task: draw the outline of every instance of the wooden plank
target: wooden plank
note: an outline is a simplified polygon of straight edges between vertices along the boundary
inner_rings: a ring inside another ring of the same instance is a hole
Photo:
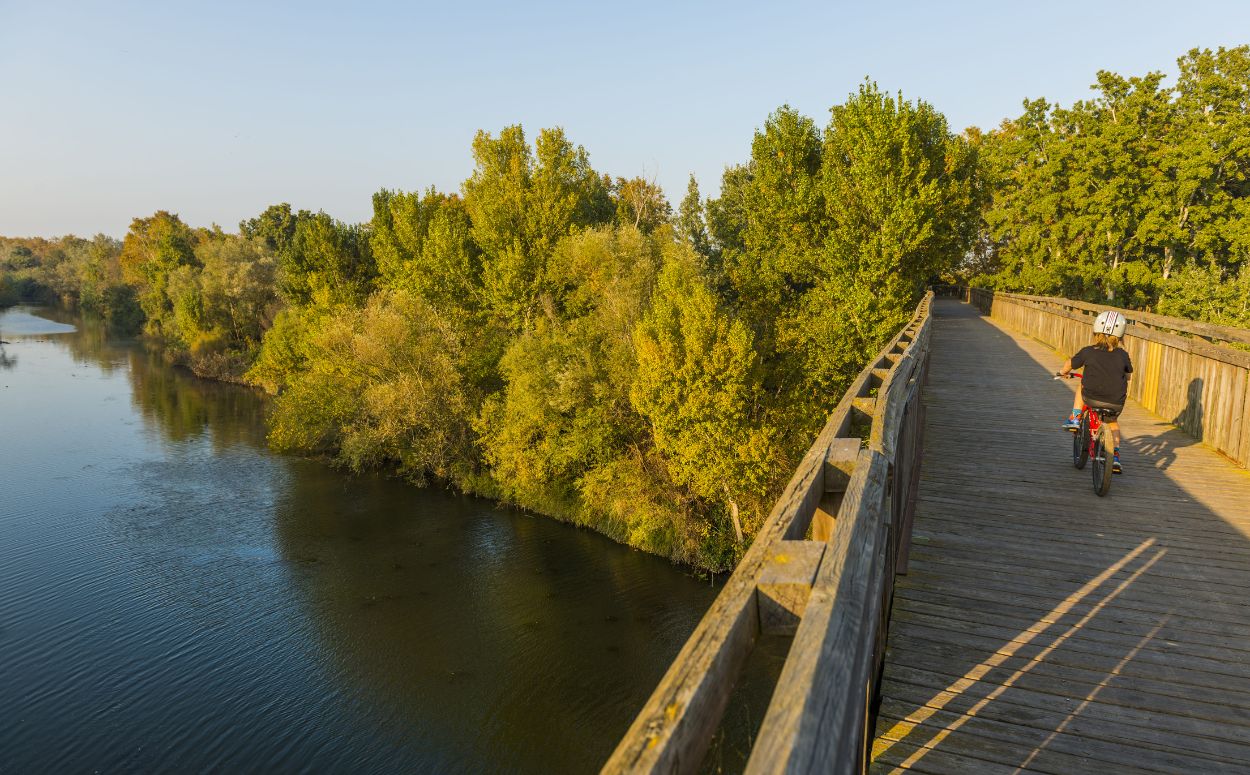
[[[951,622],[964,622],[973,625],[999,625],[1023,632],[1031,630],[1062,632],[1079,622],[1079,635],[1090,640],[1128,649],[1149,648],[1160,653],[1203,657],[1239,663],[1250,662],[1250,645],[1231,640],[1228,635],[1185,630],[1168,615],[1159,616],[1153,621],[1144,621],[1115,606],[1105,609],[1085,607],[1078,613],[1033,610],[1023,606],[987,601],[974,606],[969,598],[947,595],[935,599],[921,595],[924,590],[909,590],[894,599],[894,613],[905,613],[911,621],[932,621],[932,617],[944,617]],[[1153,633],[1149,641],[1141,641],[1143,633]]]
[[[982,673],[984,683],[1001,686],[1007,683],[1024,689],[1065,697],[1086,696],[1097,688],[1099,698],[1115,705],[1157,714],[1192,717],[1221,725],[1227,720],[1228,708],[1244,708],[1246,700],[1245,694],[1225,687],[1197,687],[1178,685],[1168,680],[1154,680],[1140,676],[1124,677],[1104,671],[1011,655],[1003,657]],[[967,679],[966,668],[952,658],[958,647],[939,641],[927,641],[922,638],[909,638],[905,641],[918,647],[892,651],[886,669],[886,693],[893,679],[924,682],[948,687]]]
[[[1128,710],[1080,697],[1060,697],[1022,690],[1013,685],[1009,691],[997,693],[999,686],[959,684],[963,691],[955,692],[899,681],[892,685],[898,690],[883,700],[881,732],[888,738],[910,730],[918,742],[926,732],[931,736],[955,723],[962,731],[1020,745],[1048,739],[1052,750],[1110,764],[1128,761],[1147,768],[1155,767],[1170,771],[1232,771],[1228,765],[1244,766],[1248,754],[1243,743],[1207,738],[1202,734],[1216,725],[1206,720],[1139,713],[1135,725],[1120,720]],[[883,729],[901,721],[908,725],[902,729]],[[1027,756],[1032,748],[1015,748]],[[986,724],[979,727],[975,720]]]
[[[903,622],[933,629],[956,627],[962,632],[1003,638],[1004,642],[1025,644],[1048,643],[1063,636],[1063,644],[1088,650],[1123,653],[1134,652],[1140,661],[1161,664],[1178,665],[1219,675],[1234,675],[1250,679],[1250,654],[1243,650],[1232,650],[1210,645],[1178,642],[1159,638],[1156,630],[1159,626],[1140,626],[1120,632],[1080,626],[1073,622],[1027,621],[1022,617],[999,617],[992,619],[968,611],[901,600],[892,620],[897,624]],[[1114,609],[1105,613],[1108,619],[1114,615]],[[1161,617],[1160,624],[1166,622],[1166,617]]]
[[[1169,695],[1142,689],[1151,682],[1110,679],[1104,675],[1067,669],[1062,676],[1020,668],[1030,666],[1016,660],[989,668],[979,679],[970,679],[965,675],[951,675],[941,663],[927,670],[893,661],[885,669],[893,692],[894,681],[901,685],[923,686],[933,696],[954,686],[981,700],[993,695],[996,689],[1009,684],[1013,694],[1002,692],[998,695],[1004,701],[1055,708],[1073,706],[1073,700],[1089,703],[1090,711],[1085,715],[1154,731],[1162,719],[1169,719],[1170,730],[1189,730],[1188,734],[1213,740],[1247,743],[1250,727],[1240,720],[1229,721],[1229,705],[1181,696],[1174,690]]]
[[[956,584],[941,587],[932,585],[916,586],[900,585],[896,598],[896,605],[918,602],[950,607],[961,607],[991,613],[1031,617],[1038,622],[1075,620],[1097,611],[1098,602],[1086,600],[1074,603],[1060,612],[1054,611],[1053,598],[1038,594],[1030,595],[1018,591]],[[1222,621],[1201,616],[1201,611],[1188,610],[1181,612],[1169,611],[1166,602],[1143,608],[1126,605],[1121,601],[1108,616],[1089,619],[1083,627],[1118,632],[1145,624],[1153,627],[1166,617],[1167,626],[1160,636],[1166,639],[1186,643],[1233,646],[1239,649],[1250,648],[1250,621]],[[1017,589],[1029,589],[1023,585]]]
[[[858,770],[865,710],[863,688],[869,684],[870,645],[866,640],[866,623],[876,619],[872,586],[875,576],[873,561],[880,545],[882,510],[888,463],[881,454],[870,451],[868,460],[858,466],[837,521],[835,536],[821,563],[811,597],[748,762],[747,773],[796,773],[819,772],[850,773]]]
[[[819,563],[825,549],[825,544],[821,542],[796,540],[785,540],[777,543],[760,572],[757,585],[760,631],[766,634],[794,634],[806,608]]]
[[[862,444],[858,438],[840,438],[832,441],[825,455],[824,487],[825,492],[845,493],[849,484],[854,467],[859,457]]]
[[[1019,656],[1036,661],[1093,670],[1102,670],[1130,681],[1142,678],[1157,681],[1172,681],[1195,690],[1233,688],[1245,691],[1250,685],[1250,677],[1198,668],[1185,661],[1170,663],[1165,659],[1132,659],[1124,663],[1126,653],[1076,641],[1064,641],[1063,648],[1048,649],[1049,641],[1026,643],[998,640],[992,635],[956,631],[950,627],[931,627],[910,622],[906,627],[898,626],[892,634],[891,648],[910,648],[921,642],[928,645],[936,641],[952,649],[948,654],[952,659],[964,662],[966,670],[976,665],[977,661],[967,662],[968,656],[973,653],[981,655],[981,660],[996,661],[1003,657]]]
[[[915,746],[908,743],[879,739],[874,743],[873,760],[870,773],[883,773],[916,772],[932,775],[949,775],[954,772],[963,775],[1019,775],[1019,768],[1014,765],[988,761],[976,756],[949,753],[945,750]]]
[[[1232,746],[1217,747],[1218,754],[1159,745],[1157,739],[1176,740],[1161,729],[1155,742],[1140,733],[1136,739],[1117,739],[1113,736],[1133,728],[1122,725],[1091,723],[1079,716],[1071,718],[1009,703],[989,703],[975,715],[933,707],[913,707],[914,702],[924,702],[923,692],[907,692],[904,699],[887,698],[882,706],[882,738],[888,741],[897,737],[923,744],[936,740],[941,747],[955,752],[996,758],[1004,764],[1015,763],[1043,771],[1056,772],[1119,771],[1125,768],[1151,772],[1244,773],[1244,762],[1234,760],[1226,752]],[[952,707],[963,708],[970,702],[956,695]],[[950,695],[934,695],[934,703],[949,699]],[[989,749],[987,741],[995,741],[1000,745]]]

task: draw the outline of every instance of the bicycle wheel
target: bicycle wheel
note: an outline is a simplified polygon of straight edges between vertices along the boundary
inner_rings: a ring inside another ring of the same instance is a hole
[[[1097,496],[1105,496],[1109,491],[1111,484],[1113,472],[1114,441],[1110,430],[1104,425],[1100,430],[1097,441],[1092,469],[1093,486]]]
[[[1080,419],[1079,429],[1073,435],[1073,463],[1075,468],[1079,470],[1084,469],[1089,453],[1089,444],[1090,432],[1088,415],[1083,413]]]

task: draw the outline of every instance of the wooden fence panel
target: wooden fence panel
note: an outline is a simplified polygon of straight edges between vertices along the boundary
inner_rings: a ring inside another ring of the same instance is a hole
[[[1250,466],[1250,351],[1241,348],[1250,344],[1250,331],[1119,309],[1130,320],[1124,343],[1136,369],[1129,385],[1129,397],[1244,467]],[[982,289],[940,289],[941,294],[964,299],[989,316],[1070,356],[1090,341],[1093,318],[1101,311],[1114,308],[1062,299],[995,292]]]

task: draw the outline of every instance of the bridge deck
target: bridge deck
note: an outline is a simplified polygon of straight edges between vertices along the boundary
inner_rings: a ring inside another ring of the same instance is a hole
[[[1070,463],[1070,436],[1057,427],[1071,403],[1070,385],[1049,379],[1062,360],[1045,346],[1002,329],[967,305],[944,299],[937,307],[930,374],[924,462],[909,575],[898,578],[873,759],[873,773],[910,769],[922,772],[1250,772],[1250,474],[1132,403],[1123,414],[1125,475],[1117,476],[1106,499],[1093,495],[1089,470],[1075,471]]]

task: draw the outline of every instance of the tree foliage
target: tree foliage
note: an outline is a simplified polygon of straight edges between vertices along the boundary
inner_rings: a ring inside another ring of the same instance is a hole
[[[1066,108],[1040,100],[1025,101],[1023,114],[978,139],[989,196],[980,243],[986,247],[971,273],[985,284],[1004,289],[1201,314],[1205,320],[1239,320],[1235,289],[1250,253],[1250,73],[1250,46],[1192,50],[1178,60],[1179,76],[1174,86],[1166,87],[1161,72],[1127,78],[1107,71],[1097,73],[1093,97]]]
[[[458,368],[459,341],[457,333],[422,299],[405,291],[383,291],[373,295],[363,308],[323,318],[310,328],[306,367],[292,376],[275,402],[270,439],[278,449],[327,452],[357,471],[389,464],[420,483],[430,476],[450,479],[471,458],[472,435],[467,419],[471,400]]]

